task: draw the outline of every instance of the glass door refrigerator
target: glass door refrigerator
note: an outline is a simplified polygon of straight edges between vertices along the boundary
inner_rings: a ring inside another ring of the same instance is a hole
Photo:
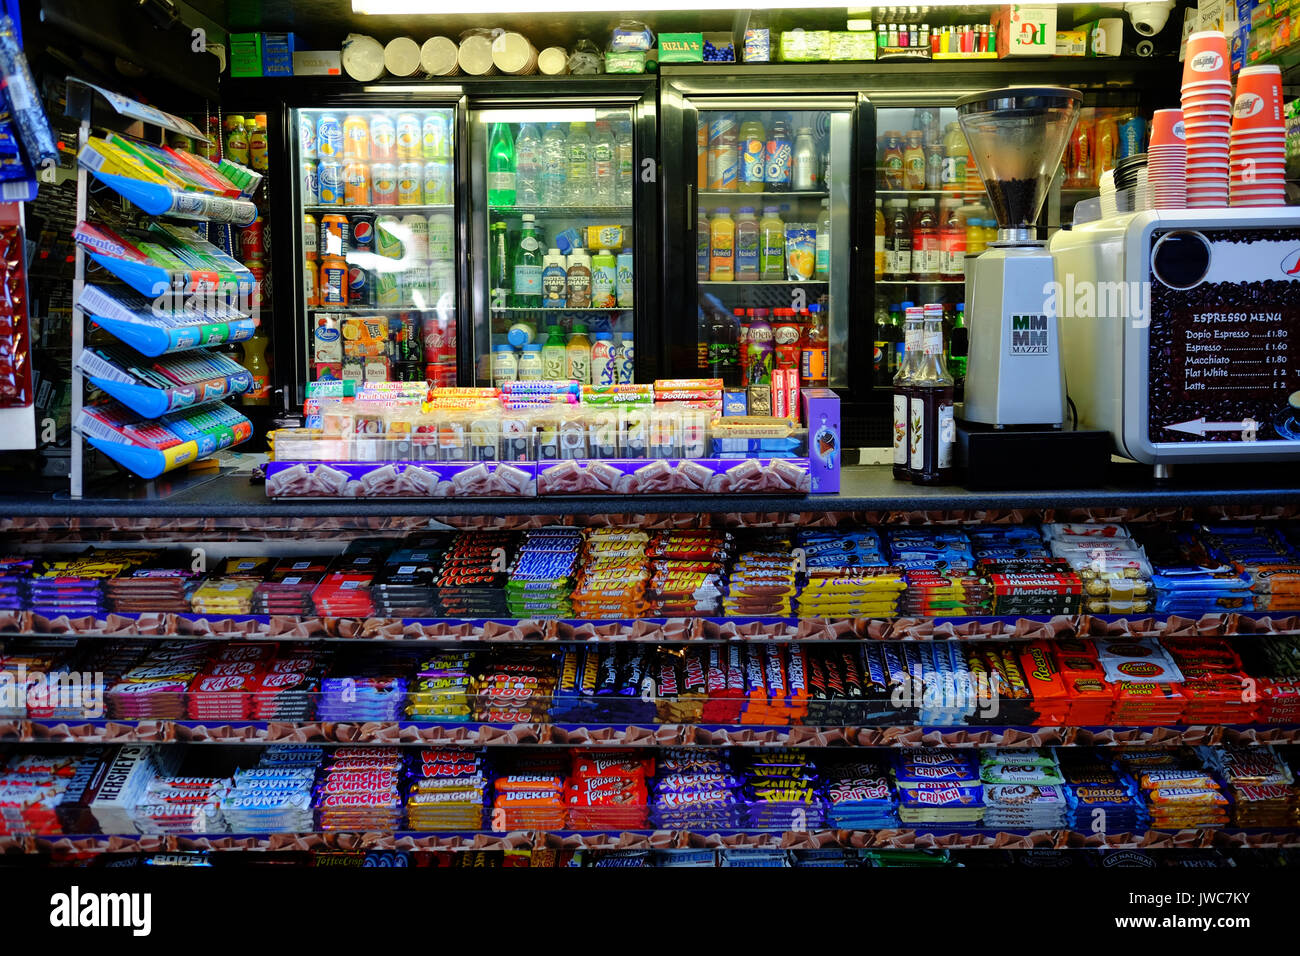
[[[907,305],[942,304],[947,365],[960,395],[966,371],[968,332],[965,311],[969,267],[996,237],[997,224],[952,105],[961,91],[878,92],[872,95],[877,114],[874,169],[875,219],[874,290],[870,307],[874,331],[870,377],[878,393],[888,392],[903,358],[903,322]],[[1145,150],[1145,114],[1137,91],[1104,92],[1085,89],[1085,106],[1054,182],[1039,225],[1043,239],[1072,222],[1075,205],[1098,195],[1098,179],[1122,159]]]
[[[290,109],[289,123],[294,176],[294,352],[296,396],[289,398],[301,407],[304,382],[335,379],[366,383],[428,380],[452,386],[458,382],[457,321],[459,316],[462,202],[457,173],[458,153],[463,135],[463,99],[453,86],[441,98],[435,93],[373,95],[335,100],[314,97],[314,106]]]
[[[557,83],[551,96],[524,99],[502,87],[500,95],[478,90],[469,108],[470,266],[469,383],[495,386],[511,380],[575,380],[583,384],[606,385],[652,380],[657,314],[658,226],[654,203],[656,147],[654,85],[642,79],[614,88],[615,77],[601,77],[605,82],[582,93],[577,83]]]
[[[662,76],[663,150],[667,165],[663,190],[665,323],[670,331],[662,359],[673,375],[720,377],[728,387],[746,387],[749,414],[798,414],[788,407],[791,375],[799,385],[830,385],[849,403],[868,396],[872,384],[856,372],[870,362],[870,312],[861,308],[858,297],[870,294],[870,267],[852,252],[863,244],[871,188],[854,171],[871,163],[875,139],[872,110],[864,91],[849,77],[755,74],[753,68],[746,75],[665,69]]]

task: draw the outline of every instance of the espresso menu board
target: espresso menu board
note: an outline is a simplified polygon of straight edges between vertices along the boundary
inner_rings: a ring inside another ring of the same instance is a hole
[[[1291,239],[1294,230],[1207,231],[1169,230],[1153,235],[1149,345],[1149,438],[1152,443],[1300,440],[1300,234]]]

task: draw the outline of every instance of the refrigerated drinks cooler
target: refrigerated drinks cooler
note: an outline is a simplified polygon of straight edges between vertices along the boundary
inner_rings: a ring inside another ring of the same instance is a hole
[[[904,357],[903,322],[906,305],[942,304],[947,366],[960,388],[966,372],[968,337],[965,309],[968,267],[996,237],[997,224],[951,105],[957,94],[930,94],[882,97],[876,105],[874,287],[871,306],[875,333],[871,362],[871,379],[877,389],[889,389]],[[1046,237],[1072,219],[1074,205],[1098,194],[1099,177],[1123,158],[1145,149],[1145,128],[1136,96],[1111,95],[1106,100],[1129,99],[1129,105],[1089,105],[1082,113],[1054,182],[1041,222]]]
[[[871,109],[864,92],[851,85],[831,87],[804,78],[744,77],[743,82],[666,69],[662,81],[665,235],[665,318],[673,336],[665,358],[675,374],[716,376],[732,387],[747,387],[750,414],[798,413],[781,403],[790,385],[829,385],[853,396],[862,386],[853,370],[870,359],[863,350],[871,334],[856,317],[855,296],[869,293],[870,271],[852,254],[870,197],[870,186],[856,171],[870,165],[874,140]]]
[[[479,100],[471,104],[469,115],[470,238],[473,383],[498,385],[511,380],[575,380],[584,384],[609,385],[649,379],[657,340],[653,291],[645,288],[655,275],[658,243],[655,205],[640,194],[644,188],[655,189],[654,176],[647,183],[638,173],[645,157],[654,155],[653,95],[597,95],[580,100],[548,97],[546,104]],[[650,349],[648,357],[637,359],[642,349]],[[646,371],[637,379],[638,362]]]
[[[304,336],[306,381],[343,378],[365,383],[430,380],[451,386],[457,379],[458,222],[456,202],[456,104],[409,103],[392,106],[368,102],[364,105],[296,109],[290,122],[297,131],[295,163],[299,204],[299,293],[307,327]]]

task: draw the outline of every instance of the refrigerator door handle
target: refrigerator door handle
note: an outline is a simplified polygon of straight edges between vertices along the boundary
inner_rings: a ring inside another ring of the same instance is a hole
[[[691,184],[686,185],[687,195],[687,207],[691,215],[684,224],[684,230],[688,235],[695,228],[696,216],[696,203],[695,186]]]

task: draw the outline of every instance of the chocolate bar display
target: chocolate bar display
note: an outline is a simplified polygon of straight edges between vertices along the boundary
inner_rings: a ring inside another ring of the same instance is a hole
[[[701,401],[693,379],[646,386],[577,387],[555,382],[511,383],[501,389],[433,388],[424,396],[367,384],[357,396],[315,399],[306,429],[278,431],[271,436],[273,457],[266,467],[268,496],[282,497],[397,496],[681,494],[806,494],[812,489],[806,432],[797,426],[797,410],[788,418],[720,417],[721,402]],[[832,485],[823,463],[823,484],[828,492]]]

